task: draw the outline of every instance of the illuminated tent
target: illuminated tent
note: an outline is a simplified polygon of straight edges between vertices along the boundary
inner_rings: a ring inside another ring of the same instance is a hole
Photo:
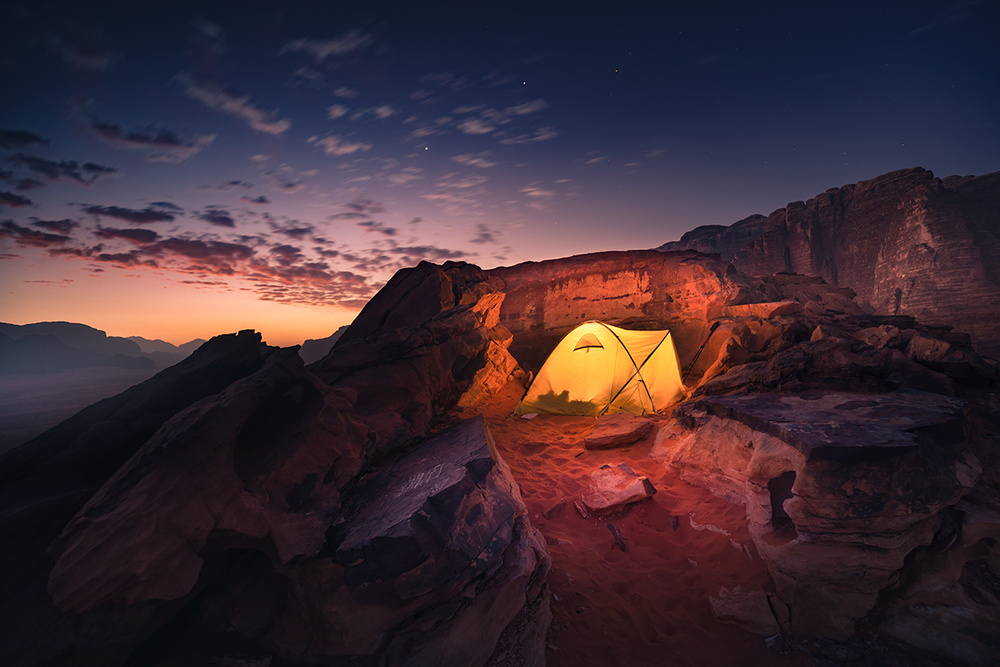
[[[669,330],[643,331],[626,330],[591,320],[579,326],[563,338],[547,359],[516,410],[516,414],[539,413],[574,415],[597,415],[623,411],[641,415],[661,409],[679,400],[684,393],[676,351]]]

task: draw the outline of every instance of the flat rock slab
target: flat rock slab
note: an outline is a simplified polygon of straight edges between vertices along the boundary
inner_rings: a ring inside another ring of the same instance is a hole
[[[628,446],[648,437],[652,431],[653,425],[651,421],[629,414],[617,413],[596,418],[594,429],[591,434],[584,439],[584,447],[591,450],[608,449]]]
[[[883,394],[806,391],[794,395],[777,393],[714,397],[699,402],[698,407],[715,416],[738,421],[757,431],[776,437],[794,447],[810,459],[859,460],[897,455],[917,447],[921,438],[928,437],[945,446],[964,441],[963,416],[964,401],[935,394],[915,391],[901,391]]]
[[[598,514],[612,512],[634,502],[643,500],[655,494],[656,490],[647,477],[638,475],[625,463],[615,466],[605,465],[590,475],[589,485],[582,499],[584,506],[592,512]]]
[[[736,625],[752,633],[765,637],[772,636],[781,630],[772,612],[764,590],[743,591],[739,585],[732,589],[726,588],[720,589],[718,597],[708,597],[714,614],[719,621]]]
[[[460,571],[470,578],[493,567],[510,541],[519,501],[512,495],[512,483],[506,468],[499,466],[492,457],[489,436],[481,416],[460,423],[426,441],[395,463],[364,480],[345,506],[345,520],[334,527],[339,541],[334,558],[347,568],[344,579],[352,587],[375,581],[395,580],[394,588],[406,600],[448,584]]]

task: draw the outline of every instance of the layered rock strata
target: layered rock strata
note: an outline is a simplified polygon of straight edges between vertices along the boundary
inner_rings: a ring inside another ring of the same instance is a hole
[[[687,404],[679,411],[691,434],[670,453],[669,461],[687,479],[746,507],[751,534],[775,581],[778,596],[788,608],[792,633],[847,638],[854,632],[854,623],[873,609],[879,593],[897,581],[906,556],[918,547],[930,544],[941,522],[940,511],[955,504],[975,486],[982,469],[964,437],[963,403],[953,398],[911,391],[882,394],[808,391],[797,394],[764,394],[714,397]]]
[[[506,296],[500,312],[500,321],[515,337],[510,351],[523,368],[536,371],[561,337],[583,321],[598,320],[626,328],[645,329],[671,329],[682,364],[692,357],[704,338],[710,320],[728,306],[769,300],[758,283],[735,271],[728,262],[693,252],[663,253],[654,250],[598,253],[541,262],[531,262],[493,270],[489,273],[499,279]]]
[[[1000,172],[977,177],[936,178],[929,170],[915,168],[892,172],[867,181],[831,189],[807,201],[794,202],[765,216],[752,216],[727,227],[719,226],[700,227],[683,235],[679,241],[665,244],[661,250],[693,250],[718,254],[746,274],[761,275],[789,272],[821,277],[831,284],[853,288],[860,304],[873,312],[889,315],[911,315],[925,323],[951,326],[957,331],[971,334],[978,350],[999,357],[1000,352]]]

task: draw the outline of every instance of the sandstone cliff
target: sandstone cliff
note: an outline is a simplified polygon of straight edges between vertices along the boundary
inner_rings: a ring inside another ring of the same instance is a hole
[[[700,227],[683,235],[679,241],[664,244],[660,250],[694,250],[718,254],[746,274],[757,275],[790,272],[822,277],[829,283],[854,289],[859,303],[875,313],[910,315],[927,324],[951,325],[954,330],[970,334],[979,351],[1000,357],[1000,172],[977,177],[938,178],[925,169],[915,168],[889,173],[870,180],[831,189],[807,201],[793,202],[767,216],[754,215],[727,227],[715,226]]]

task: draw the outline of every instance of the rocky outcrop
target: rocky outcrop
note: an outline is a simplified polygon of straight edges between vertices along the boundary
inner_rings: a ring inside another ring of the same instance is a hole
[[[523,368],[537,371],[559,339],[574,327],[587,320],[597,320],[627,328],[644,329],[670,329],[682,364],[692,357],[704,338],[709,320],[728,306],[769,301],[759,284],[738,273],[726,262],[693,252],[661,253],[653,250],[597,253],[541,262],[531,262],[490,271],[491,275],[501,279],[506,298],[501,308],[501,322],[515,337],[510,351]]]
[[[776,393],[714,397],[684,405],[679,411],[691,434],[669,454],[669,462],[691,482],[707,486],[726,499],[746,505],[750,532],[775,581],[778,597],[789,607],[791,632],[846,639],[854,632],[854,624],[875,606],[879,593],[897,581],[907,555],[918,547],[930,544],[940,524],[942,510],[952,506],[975,486],[982,469],[965,438],[962,401],[920,392],[895,392],[883,394],[808,391],[796,394]]]
[[[581,499],[583,506],[590,512],[597,514],[606,514],[621,510],[628,505],[652,497],[657,491],[647,477],[638,475],[628,464],[623,463],[616,466],[605,465],[592,473]]]
[[[649,421],[637,418],[627,413],[618,413],[596,417],[593,431],[584,438],[584,448],[593,450],[626,447],[646,438],[651,433],[653,425]]]
[[[342,611],[364,621],[350,623],[348,654],[382,655],[391,664],[442,665],[461,657],[463,664],[486,665],[508,626],[522,609],[529,608],[539,624],[547,627],[548,603],[543,584],[549,561],[540,534],[529,525],[519,491],[505,464],[497,458],[482,419],[473,417],[436,436],[394,464],[381,468],[358,484],[333,529],[333,560],[345,568],[343,577],[352,600]],[[542,664],[544,635],[536,633],[525,664]],[[392,599],[391,610],[377,613]]]
[[[62,528],[55,541],[37,540],[24,554],[39,561],[31,576],[48,591],[45,623],[38,623],[34,607],[44,606],[36,595],[14,596],[27,620],[2,648],[16,663],[113,664],[171,659],[176,663],[205,661],[235,647],[297,663],[436,664],[458,655],[471,664],[541,664],[548,621],[547,553],[481,420],[471,420],[429,438],[440,416],[470,393],[482,397],[506,366],[502,361],[510,335],[498,322],[501,298],[475,266],[423,266],[408,272],[396,284],[419,309],[393,314],[366,312],[366,319],[393,324],[352,336],[307,370],[294,349],[267,348],[253,333],[258,355],[257,368],[179,411],[103,470],[99,489],[76,496],[82,506],[72,519],[55,517],[45,525]],[[54,461],[45,475],[54,495],[66,492],[57,482],[64,470]],[[33,511],[27,491],[19,503],[3,506],[7,517]],[[92,430],[108,423],[95,414]]]
[[[683,235],[679,241],[665,244],[660,250],[694,250],[718,254],[746,274],[761,275],[789,272],[821,277],[831,284],[853,288],[859,303],[873,312],[890,315],[910,315],[927,324],[949,325],[959,332],[970,333],[978,351],[1000,357],[1000,238],[996,226],[1000,215],[1000,172],[977,177],[951,177],[941,180],[925,169],[915,168],[885,174],[874,179],[831,189],[805,202],[794,202],[766,216],[753,216],[729,226],[700,227]]]
[[[961,664],[985,667],[996,664],[1000,654],[1000,578],[1000,555],[995,547],[1000,538],[1000,504],[981,494],[973,493],[962,500],[945,516],[932,544],[915,552],[899,586],[886,596],[883,632],[951,664]]]

